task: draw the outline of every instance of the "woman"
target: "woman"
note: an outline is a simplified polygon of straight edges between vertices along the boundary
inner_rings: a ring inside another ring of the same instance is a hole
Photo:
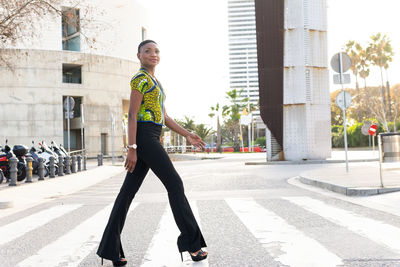
[[[157,43],[151,40],[147,40],[139,43],[137,55],[141,64],[141,68],[131,81],[131,92],[128,119],[128,134],[129,146],[125,166],[128,172],[116,200],[97,252],[100,257],[113,261],[114,266],[122,266],[127,264],[121,243],[120,236],[130,204],[148,172],[149,168],[156,174],[168,191],[168,197],[175,221],[181,233],[178,238],[177,244],[183,262],[182,252],[188,251],[193,261],[199,261],[207,258],[207,253],[200,248],[207,246],[187,200],[185,196],[182,180],[174,168],[170,159],[160,142],[161,127],[165,125],[177,133],[185,137],[190,144],[203,149],[205,144],[199,136],[184,129],[168,116],[164,105],[165,95],[161,85],[154,76],[155,68],[158,64],[160,59],[160,53]]]

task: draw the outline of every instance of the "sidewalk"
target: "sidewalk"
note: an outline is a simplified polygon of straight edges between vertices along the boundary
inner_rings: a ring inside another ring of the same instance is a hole
[[[35,178],[33,183],[23,184],[16,186],[4,188],[0,191],[0,218],[51,200],[66,195],[76,192],[114,176],[124,172],[124,166],[114,166],[106,164],[98,167],[93,164],[88,165],[88,170],[71,174],[53,178],[45,178],[45,181],[37,181]]]
[[[331,158],[321,163],[335,163],[342,162],[342,164],[330,164],[324,165],[317,169],[301,173],[299,178],[302,183],[319,187],[349,196],[367,196],[400,191],[400,163],[383,163],[383,180],[382,178],[383,188],[381,185],[378,155],[378,151],[373,151],[365,149],[348,150],[349,170],[347,174],[345,164],[345,152],[342,150],[333,150]]]
[[[345,168],[345,164],[334,164],[324,165],[317,169],[301,173],[299,179],[302,183],[319,187],[349,196],[367,196],[399,191],[400,191],[400,164],[391,164],[387,163],[383,164],[384,167],[382,183],[383,181],[383,188],[381,184],[379,166],[379,162],[369,162],[367,163],[349,164],[349,172],[347,173]]]

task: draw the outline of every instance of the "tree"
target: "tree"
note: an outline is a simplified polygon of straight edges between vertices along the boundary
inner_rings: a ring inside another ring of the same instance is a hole
[[[205,124],[197,124],[194,130],[197,135],[203,140],[204,140],[208,137],[211,132],[212,134],[212,129],[205,126]]]
[[[222,151],[221,145],[222,145],[221,135],[221,131],[220,120],[219,121],[220,115],[220,106],[218,102],[216,105],[211,107],[211,113],[209,113],[209,115],[212,119],[215,115],[217,118],[217,138],[216,147],[216,151],[221,153]]]
[[[226,93],[226,98],[232,103],[229,105],[225,105],[222,109],[222,113],[223,117],[227,117],[230,122],[230,128],[232,132],[234,145],[234,151],[240,151],[239,135],[240,125],[240,111],[247,106],[246,105],[248,100],[247,98],[239,99],[243,91],[243,89],[242,88],[239,92],[235,89],[232,90],[227,92]]]
[[[351,39],[345,46],[345,50],[351,59],[352,63],[352,65],[350,68],[352,71],[356,79],[356,89],[359,90],[359,86],[358,79],[359,71],[360,57],[359,50],[356,48],[360,45]]]
[[[0,50],[15,45],[19,42],[23,42],[35,38],[41,34],[40,28],[42,24],[40,22],[42,17],[48,16],[53,17],[60,17],[68,25],[81,28],[80,29],[79,33],[83,36],[89,47],[91,47],[95,41],[95,37],[88,37],[82,29],[82,25],[90,25],[94,20],[88,15],[91,14],[89,7],[85,6],[84,11],[80,13],[79,19],[78,21],[71,11],[74,8],[68,9],[63,9],[62,6],[65,1],[59,0],[0,0]],[[5,64],[10,70],[12,67],[9,58],[4,53],[0,53],[0,63]],[[70,6],[76,7],[79,5],[80,1],[71,1]]]
[[[382,107],[384,111],[389,113],[389,121],[392,117],[391,104],[391,99],[390,92],[389,88],[386,89],[388,98],[386,101],[385,91],[385,87],[383,79],[383,68],[387,69],[389,65],[388,65],[392,60],[394,53],[392,48],[390,39],[384,34],[378,33],[375,35],[371,36],[371,41],[368,48],[368,51],[371,57],[371,62],[376,66],[380,67],[381,81]]]

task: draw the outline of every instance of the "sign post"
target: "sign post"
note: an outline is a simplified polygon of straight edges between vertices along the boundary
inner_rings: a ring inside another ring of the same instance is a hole
[[[372,124],[369,129],[368,132],[370,136],[372,136],[373,151],[373,155],[375,151],[375,138],[377,131],[377,126],[376,124]]]
[[[69,96],[68,95],[64,101],[64,110],[66,111],[67,125],[67,147],[69,153],[70,151],[70,119],[73,118],[73,109],[75,105],[75,101],[74,101],[73,97]]]
[[[350,69],[352,63],[350,58],[345,52],[341,52],[334,55],[331,60],[331,66],[333,70],[339,73],[339,78],[338,80],[341,85],[342,89],[340,94],[340,98],[338,95],[337,103],[343,112],[344,139],[345,152],[346,168],[346,172],[350,171],[349,170],[348,163],[347,142],[347,138],[346,115],[346,109],[350,106],[351,102],[351,97],[348,93],[344,91],[344,84],[350,82],[350,79],[346,77],[346,82],[343,73]]]

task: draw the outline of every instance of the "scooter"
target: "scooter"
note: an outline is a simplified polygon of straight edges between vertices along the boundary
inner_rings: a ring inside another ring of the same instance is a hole
[[[54,152],[59,156],[61,156],[65,157],[69,154],[63,149],[65,148],[61,149],[54,141],[51,141],[51,147]]]
[[[25,179],[26,175],[25,161],[24,156],[27,152],[22,148],[18,146],[14,146],[16,150],[17,151],[13,151],[8,144],[8,139],[6,139],[6,143],[5,147],[1,149],[0,154],[0,167],[2,170],[3,174],[8,182],[10,178],[10,172],[9,159],[14,156],[18,156],[17,171],[17,181],[21,181]],[[16,152],[19,156],[15,155]]]
[[[42,157],[41,153],[37,153],[37,150],[34,145],[34,141],[32,141],[32,146],[29,151],[27,155],[27,156],[31,156],[33,159],[32,166],[33,170],[33,174],[38,174],[39,160],[39,158],[43,158],[44,166],[44,177],[47,177],[49,174],[49,165],[48,167],[45,163],[45,159],[46,158]],[[54,159],[56,160],[58,159]],[[56,161],[55,162],[56,165]]]
[[[50,163],[50,158],[52,155],[55,159],[55,163],[58,163],[58,158],[56,154],[50,149],[44,141],[38,143],[40,148],[41,152],[39,152],[39,156],[43,158],[45,166],[49,167]]]
[[[24,145],[14,145],[12,150],[18,160],[17,169],[17,181],[21,181],[25,179],[26,177],[26,162],[25,155],[27,154],[28,150],[28,148]]]

